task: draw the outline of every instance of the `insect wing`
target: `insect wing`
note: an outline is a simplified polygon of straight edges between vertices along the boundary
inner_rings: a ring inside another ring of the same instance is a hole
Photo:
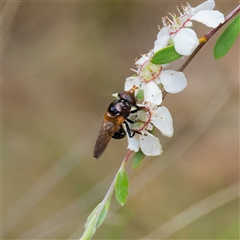
[[[99,158],[100,156],[106,148],[113,135],[122,123],[124,120],[124,118],[120,117],[118,117],[112,122],[104,120],[101,127],[95,146],[94,151],[94,156],[95,158]]]

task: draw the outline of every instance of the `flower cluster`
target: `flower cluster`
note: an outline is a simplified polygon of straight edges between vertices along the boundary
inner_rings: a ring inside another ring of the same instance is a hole
[[[154,48],[135,62],[137,70],[133,70],[136,75],[126,78],[124,90],[127,91],[134,87],[136,96],[140,90],[143,92],[144,98],[141,105],[143,108],[138,111],[134,111],[129,117],[129,128],[134,134],[132,137],[128,136],[128,148],[136,152],[141,149],[144,154],[148,156],[154,156],[162,154],[162,147],[158,138],[153,135],[153,130],[155,126],[164,136],[171,137],[173,134],[173,122],[172,117],[169,111],[166,107],[160,105],[162,102],[163,91],[170,93],[180,93],[187,85],[187,80],[185,76],[182,72],[171,70],[165,70],[170,64],[160,65],[152,64],[151,60],[155,53],[160,50],[171,44],[174,44],[175,49],[180,55],[187,56],[192,54],[199,44],[199,41],[195,32],[190,28],[193,26],[192,21],[194,20],[202,23],[209,27],[216,28],[219,24],[224,22],[224,15],[218,11],[212,10],[215,6],[214,0],[208,0],[194,8],[188,3],[184,7],[182,4],[182,13],[177,6],[179,17],[175,14],[170,14],[171,18],[167,17],[163,17],[163,28],[161,28],[157,36],[157,39],[154,44]]]
[[[148,54],[144,55],[138,60],[135,63],[137,67],[136,74],[136,76],[133,76],[126,79],[125,86],[125,90],[131,89],[134,85],[138,87],[139,90],[143,90],[144,94],[144,98],[146,102],[150,102],[150,103],[158,105],[162,103],[162,93],[161,88],[170,93],[177,93],[182,91],[187,85],[187,80],[182,72],[178,72],[173,70],[162,70],[168,65],[158,65],[151,63],[151,59],[153,56],[153,51],[150,51]]]
[[[128,148],[136,152],[141,149],[144,154],[148,156],[156,156],[162,154],[162,147],[160,143],[159,139],[152,134],[154,126],[159,129],[164,136],[171,137],[173,134],[173,123],[171,115],[169,111],[166,107],[162,106],[154,105],[149,102],[144,105],[144,110],[141,110],[131,115],[130,118],[134,123],[130,124],[131,130],[136,133],[133,137],[128,137]]]
[[[168,14],[173,18],[165,17],[162,19],[164,27],[161,29],[157,36],[157,39],[154,44],[154,53],[161,49],[165,47],[170,43],[174,43],[175,50],[181,55],[188,56],[192,54],[199,44],[199,41],[196,34],[194,30],[190,29],[193,25],[192,20],[202,23],[208,27],[215,28],[225,21],[224,16],[220,11],[214,10],[215,4],[214,0],[208,0],[194,8],[188,3],[184,7],[182,4],[182,12],[177,8],[179,14],[178,18],[176,14]]]

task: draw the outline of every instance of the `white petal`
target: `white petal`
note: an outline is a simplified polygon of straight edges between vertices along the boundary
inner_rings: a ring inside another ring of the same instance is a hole
[[[161,49],[167,46],[168,44],[168,42],[170,38],[170,36],[168,32],[168,29],[164,28],[162,29],[161,29],[157,36],[157,40],[154,43],[154,53],[155,53]]]
[[[144,97],[145,101],[150,102],[157,105],[161,104],[162,100],[162,93],[158,86],[157,85],[154,81],[149,81],[151,82],[146,83],[143,88],[144,90]]]
[[[190,21],[189,21],[185,23],[184,26],[185,27],[191,28],[193,25],[194,24]]]
[[[212,28],[216,28],[219,24],[224,22],[225,20],[224,16],[221,12],[213,10],[202,10],[204,11],[200,11],[194,15],[191,19],[202,23],[207,26]]]
[[[152,58],[154,54],[153,49],[149,51],[150,52],[146,54],[148,57],[148,59]]]
[[[136,65],[142,65],[148,60],[144,54],[142,57],[135,62]]]
[[[194,50],[196,49],[199,44],[199,41],[195,32],[191,29],[185,28],[183,28],[174,36],[173,40],[175,45],[175,49],[178,53],[182,55],[187,56],[191,55]]]
[[[128,77],[125,82],[124,90],[127,91],[131,89],[134,85],[138,87],[138,89],[136,89],[135,93],[136,95],[138,91],[140,86],[141,82],[140,78],[136,76],[137,77]]]
[[[128,141],[128,146],[127,148],[133,151],[138,152],[139,150],[139,136],[135,134],[131,139],[128,135],[127,133]]]
[[[163,67],[161,68],[166,68],[171,64],[168,63],[160,65]]]
[[[142,151],[146,156],[156,156],[161,154],[162,152],[162,147],[158,138],[157,138],[151,134],[147,132],[146,131],[146,135],[140,135],[139,138],[139,144]]]
[[[187,85],[187,80],[184,74],[185,73],[175,71],[173,70],[165,70],[167,71],[163,71],[160,75],[160,78],[165,90],[170,93],[177,93],[182,91]]]
[[[168,137],[172,137],[173,133],[173,122],[172,117],[169,111],[166,107],[162,106],[164,107],[159,107],[155,113],[154,112],[151,118],[151,122],[160,130],[163,135]]]
[[[147,54],[143,54],[142,57],[135,62],[136,65],[142,65],[147,61],[149,60],[151,55],[151,51]]]
[[[201,10],[210,10],[214,9],[215,5],[215,4],[214,0],[209,0],[201,4],[194,8],[192,8],[192,13],[195,13]]]

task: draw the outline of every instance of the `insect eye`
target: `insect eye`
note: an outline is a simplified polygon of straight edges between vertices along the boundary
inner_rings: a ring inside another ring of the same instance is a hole
[[[119,98],[120,98],[124,100],[125,100],[132,105],[136,105],[136,99],[134,95],[128,92],[121,92],[118,94]]]
[[[130,104],[135,105],[136,105],[136,99],[134,95],[130,94],[126,94],[125,96],[125,100],[127,100]]]

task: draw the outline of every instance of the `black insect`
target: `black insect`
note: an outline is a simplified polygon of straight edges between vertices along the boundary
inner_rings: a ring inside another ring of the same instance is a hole
[[[95,146],[93,156],[98,159],[106,148],[111,138],[120,139],[125,137],[126,133],[124,129],[122,124],[124,123],[129,137],[133,137],[134,133],[131,134],[131,132],[127,122],[134,123],[127,117],[132,113],[137,111],[141,109],[141,107],[137,106],[137,100],[134,94],[136,87],[134,87],[128,91],[125,91],[118,93],[118,98],[110,104],[107,111],[104,115],[104,119],[97,138]],[[132,106],[133,107],[137,108],[131,111]]]

